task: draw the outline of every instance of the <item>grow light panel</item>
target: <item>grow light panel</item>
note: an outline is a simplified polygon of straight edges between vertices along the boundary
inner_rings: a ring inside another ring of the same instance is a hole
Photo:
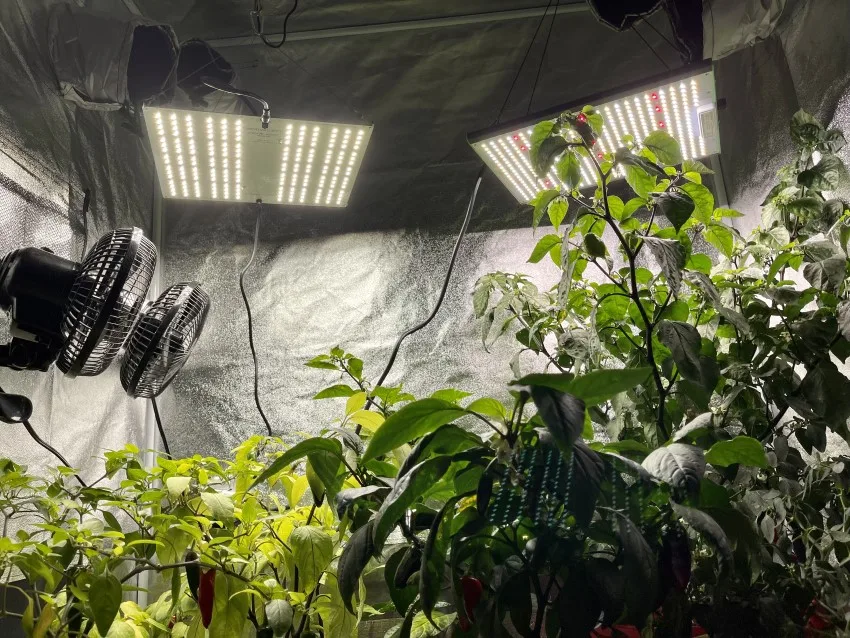
[[[164,198],[203,201],[256,201],[303,206],[346,207],[372,132],[372,126],[339,124],[274,118],[264,130],[260,117],[174,109],[145,107],[144,114],[153,145],[157,173]]]
[[[566,186],[558,179],[554,166],[543,179],[536,177],[530,162],[529,153],[532,130],[537,123],[553,119],[563,112],[579,110],[587,104],[593,105],[605,117],[604,129],[594,148],[598,156],[622,146],[622,138],[628,134],[638,141],[643,140],[653,130],[666,130],[679,142],[684,159],[700,158],[720,153],[714,74],[709,65],[700,65],[672,75],[666,74],[624,89],[614,94],[596,95],[534,115],[470,134],[469,143],[499,179],[520,202],[528,202],[541,190]],[[581,188],[595,184],[595,169],[589,158],[583,158],[581,164]]]

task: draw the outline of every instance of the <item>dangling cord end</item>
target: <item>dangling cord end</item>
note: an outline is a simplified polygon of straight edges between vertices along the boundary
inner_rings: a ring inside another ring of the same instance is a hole
[[[171,457],[169,446],[167,440],[162,423],[161,417],[158,408],[157,403],[155,398],[151,398],[151,402],[157,426],[165,454]]]

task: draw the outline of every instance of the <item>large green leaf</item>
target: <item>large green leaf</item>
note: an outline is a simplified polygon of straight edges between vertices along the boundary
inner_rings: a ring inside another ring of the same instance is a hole
[[[561,237],[555,234],[547,234],[538,241],[528,260],[529,263],[537,263],[547,254],[551,251],[553,247],[560,244],[562,240]]]
[[[569,447],[573,442],[581,436],[584,427],[585,403],[571,394],[543,386],[536,385],[531,387],[531,395],[538,409],[539,414],[551,434],[562,451]]]
[[[386,498],[375,516],[374,543],[376,552],[382,551],[387,538],[392,530],[405,513],[407,508],[435,484],[447,471],[452,460],[447,457],[441,456],[426,460],[413,467],[396,481],[391,492]]]
[[[533,228],[536,228],[552,201],[560,195],[560,191],[556,189],[552,189],[542,191],[528,203],[534,207],[533,216]]]
[[[826,155],[813,167],[800,173],[798,177],[798,183],[803,186],[819,191],[836,189],[839,185],[841,172],[843,168],[843,164],[839,158],[833,155]]]
[[[339,589],[343,603],[348,611],[353,614],[352,598],[359,589],[360,578],[363,571],[366,567],[374,552],[373,532],[374,528],[374,518],[352,534],[347,543],[339,559],[337,571]]]
[[[333,558],[333,540],[324,530],[313,526],[305,525],[296,528],[291,532],[288,543],[292,551],[295,566],[298,570],[300,591],[307,593],[314,589],[322,574],[328,566]]]
[[[110,571],[92,580],[89,596],[89,604],[91,608],[93,619],[100,635],[105,636],[108,632],[119,610],[122,600],[122,585]]]
[[[280,599],[276,599],[268,602],[265,607],[265,612],[266,618],[275,638],[280,638],[291,628],[293,617],[293,610],[292,606],[288,601]]]
[[[577,378],[570,374],[530,374],[514,382],[518,385],[539,386],[550,388],[571,394],[577,398],[583,400],[587,406],[591,406],[606,402],[621,393],[630,390],[644,382],[651,373],[651,369],[647,367],[639,368],[609,369],[595,370]]]
[[[688,221],[695,209],[695,205],[694,201],[688,193],[683,191],[669,190],[656,197],[656,205],[658,209],[670,222],[677,232]]]
[[[827,292],[836,293],[844,279],[846,273],[847,261],[845,257],[833,257],[814,263],[806,263],[803,269],[803,274],[806,280],[814,287]]]
[[[529,154],[529,158],[533,169],[537,176],[542,178],[546,175],[558,156],[568,147],[566,140],[558,135],[544,139],[539,145],[532,145]]]
[[[624,165],[625,175],[625,180],[639,198],[645,200],[656,185],[656,178],[641,167],[634,165]]]
[[[312,399],[317,400],[333,398],[347,398],[355,394],[355,390],[347,385],[341,384],[337,384],[324,389],[315,395]]]
[[[447,424],[421,438],[413,448],[399,469],[398,476],[403,476],[415,465],[433,455],[450,455],[474,447],[482,445],[482,439],[475,434],[453,424]]]
[[[236,595],[247,587],[240,579],[216,571],[215,580],[215,594],[213,604],[213,613],[212,620],[208,628],[208,638],[231,638],[242,635],[243,630],[248,621],[248,613],[250,605],[249,595]]]
[[[723,224],[715,222],[710,222],[703,231],[703,236],[707,242],[714,246],[719,252],[728,258],[731,257],[734,250],[734,236],[730,228]]]
[[[671,290],[675,293],[678,289],[681,283],[682,271],[685,265],[687,256],[684,246],[677,240],[665,239],[654,237],[645,237],[644,242],[658,263],[669,284]]]
[[[734,464],[738,464],[763,468],[767,468],[767,460],[763,446],[758,440],[747,436],[738,436],[733,439],[715,443],[705,454],[705,460],[714,465],[724,467]]]
[[[671,355],[681,374],[684,378],[698,384],[709,392],[713,390],[719,378],[719,370],[715,358],[700,354],[701,338],[696,328],[685,322],[665,320],[659,323],[657,331],[659,341],[671,351]]]
[[[304,458],[313,452],[318,452],[322,451],[334,454],[341,458],[342,454],[342,445],[338,440],[315,437],[301,442],[292,447],[274,461],[254,482],[249,489],[249,491],[253,489],[260,483],[269,479],[291,464]]]
[[[655,130],[644,139],[644,145],[657,157],[660,162],[670,166],[680,164],[684,161],[679,144],[670,134],[662,130]]]
[[[792,139],[799,145],[804,146],[812,146],[817,143],[820,139],[823,129],[822,125],[813,116],[801,109],[793,115],[790,125],[790,131]]]
[[[428,534],[422,556],[419,577],[419,598],[423,612],[430,620],[439,597],[444,575],[446,557],[451,539],[451,531],[454,509],[457,502],[467,495],[459,495],[449,499],[436,515]]]
[[[350,613],[342,603],[342,597],[339,593],[337,585],[337,579],[331,570],[326,573],[322,589],[322,595],[315,600],[315,610],[320,614],[324,624],[323,638],[351,638],[357,634],[362,612]],[[365,587],[361,587],[359,594],[365,600]]]
[[[675,488],[690,493],[698,492],[701,481],[705,472],[706,464],[702,450],[694,446],[680,443],[674,443],[668,446],[656,449],[642,462],[642,466],[656,478],[671,485]]]
[[[234,507],[233,498],[227,494],[219,492],[205,492],[200,495],[205,505],[210,509],[213,518],[220,521],[227,520],[233,517],[234,513]]]
[[[556,166],[557,174],[560,180],[564,183],[568,190],[572,190],[578,187],[581,181],[581,169],[578,157],[575,152],[567,151],[558,162]]]
[[[711,220],[714,213],[714,196],[708,188],[701,184],[689,182],[680,186],[680,189],[686,193],[692,199],[694,206],[693,215],[695,219],[705,224]],[[718,209],[723,217],[722,211],[736,212],[728,209]]]
[[[454,404],[433,398],[412,402],[387,418],[374,434],[367,447],[360,462],[365,463],[391,451],[407,442],[417,439],[442,426],[468,414],[466,410]]]
[[[626,516],[618,515],[618,530],[623,552],[623,574],[626,580],[624,592],[625,611],[624,624],[633,624],[642,630],[648,617],[655,608],[658,584],[658,574],[656,557],[637,527]]]
[[[733,559],[731,546],[728,538],[719,524],[708,514],[700,510],[679,504],[673,503],[672,506],[675,513],[683,519],[692,527],[708,538],[716,547],[723,566],[726,567],[731,565]]]

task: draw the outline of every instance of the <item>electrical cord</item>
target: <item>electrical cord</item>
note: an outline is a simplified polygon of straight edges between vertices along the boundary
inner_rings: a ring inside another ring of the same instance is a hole
[[[82,208],[83,234],[84,234],[83,241],[83,245],[81,253],[80,262],[84,262],[88,246],[88,216],[91,200],[91,189],[84,189],[84,200]]]
[[[217,91],[255,100],[261,104],[263,108],[261,119],[262,123],[262,128],[268,128],[271,116],[269,103],[260,96],[252,92],[217,83],[209,78],[205,78],[201,80],[202,84]]]
[[[164,451],[169,457],[171,455],[166,435],[165,434],[157,403],[155,397],[151,397],[151,402],[156,422],[159,432]]]
[[[23,419],[21,422],[28,433],[36,443],[48,451],[60,461],[65,467],[72,467],[66,458],[57,450],[41,438],[31,425],[28,419]],[[83,487],[87,487],[87,485],[76,472],[74,476]],[[3,387],[0,387],[0,393],[4,393]]]
[[[257,409],[266,427],[269,436],[273,435],[272,429],[262,407],[259,394],[259,368],[258,359],[255,346],[253,332],[253,321],[252,314],[248,298],[245,291],[244,282],[244,278],[246,273],[253,263],[255,258],[258,245],[258,241],[262,211],[262,201],[258,200],[257,203],[258,207],[256,219],[252,252],[249,260],[242,270],[239,279],[240,290],[247,313],[249,342],[254,368],[254,398]]]
[[[557,0],[554,13],[549,26],[541,55],[540,61],[537,72],[529,99],[526,111],[526,116],[530,113],[533,101],[544,64],[547,51],[555,20],[556,20],[560,2],[560,0]]]
[[[253,31],[262,41],[267,47],[278,49],[282,47],[285,43],[287,38],[287,27],[289,19],[296,10],[298,6],[298,0],[295,0],[291,9],[286,15],[284,19],[282,39],[277,43],[270,42],[264,32],[263,26],[262,5],[261,0],[255,0],[254,9],[250,12]]]
[[[668,71],[670,67],[664,59],[660,55],[636,28],[636,25],[632,25],[631,28],[634,32],[641,40],[645,46],[649,49]]]
[[[486,167],[482,166],[477,175],[475,183],[461,227],[455,242],[442,287],[437,301],[431,313],[425,320],[406,331],[397,339],[385,368],[375,386],[381,386],[385,381],[395,362],[401,346],[405,339],[426,327],[434,319],[441,307],[445,298],[461,244],[464,238],[471,220],[479,188],[482,181],[484,171]],[[374,396],[365,407],[369,409],[374,403]],[[356,430],[358,434],[361,428],[358,424]]]

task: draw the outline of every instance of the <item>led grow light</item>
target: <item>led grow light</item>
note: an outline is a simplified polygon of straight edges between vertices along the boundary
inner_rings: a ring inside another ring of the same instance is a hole
[[[685,159],[703,158],[720,152],[713,71],[708,64],[690,67],[674,74],[666,74],[625,88],[613,94],[596,95],[534,115],[470,134],[469,143],[505,186],[522,202],[529,202],[539,190],[566,186],[558,179],[554,166],[542,180],[534,174],[529,157],[531,133],[537,123],[553,119],[565,111],[576,111],[588,104],[593,105],[604,117],[605,127],[594,148],[599,156],[623,145],[622,138],[631,134],[635,140],[643,140],[653,130],[664,129],[680,142],[682,154]],[[595,169],[589,158],[583,158],[581,165],[581,188],[595,184]]]
[[[372,126],[338,124],[298,120],[271,119],[268,128],[263,128],[261,117],[148,107],[143,112],[153,144],[156,166],[163,198],[204,201],[257,201],[288,205],[338,207],[346,206],[372,132]]]

